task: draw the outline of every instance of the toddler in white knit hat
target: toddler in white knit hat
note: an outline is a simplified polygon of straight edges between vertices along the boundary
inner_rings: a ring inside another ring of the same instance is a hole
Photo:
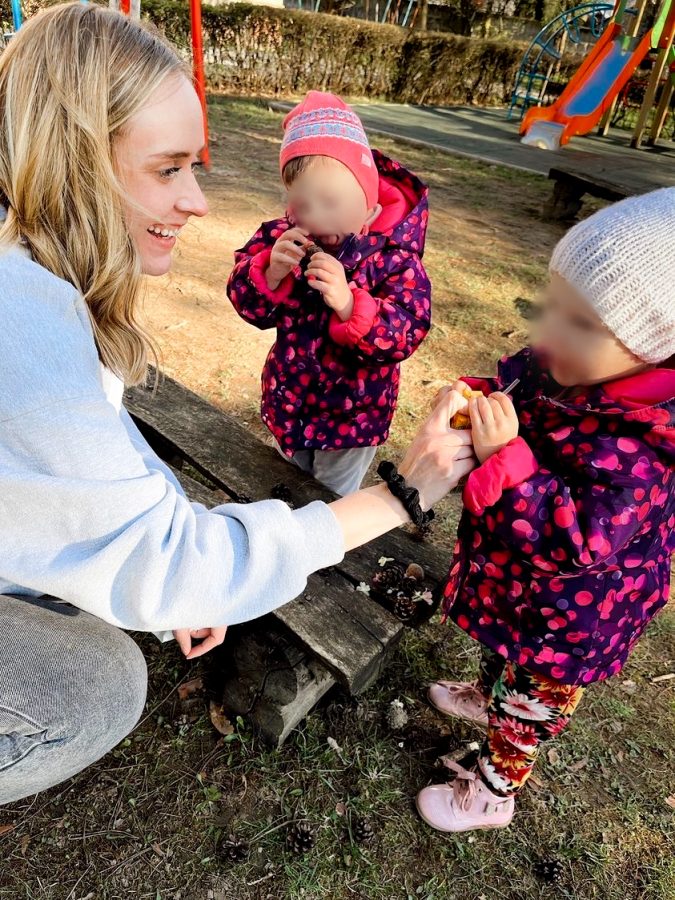
[[[675,545],[675,374],[670,360],[675,352],[675,191],[674,187],[624,201],[604,209],[571,229],[555,248],[536,346],[501,361],[497,378],[458,381],[452,389],[475,392],[468,404],[477,465],[463,490],[464,511],[444,596],[444,614],[483,646],[476,682],[439,681],[429,687],[429,700],[440,712],[476,723],[488,731],[481,748],[460,761],[445,759],[455,780],[425,787],[416,798],[420,815],[431,826],[446,833],[507,826],[542,747],[566,728],[587,687],[619,673],[648,622],[666,605],[670,591],[670,561]],[[638,760],[632,777],[641,775]]]
[[[555,248],[550,264],[551,281],[545,307],[540,340],[554,378],[562,386],[597,383],[662,362],[675,354],[675,188],[666,188],[609,206],[572,228]]]

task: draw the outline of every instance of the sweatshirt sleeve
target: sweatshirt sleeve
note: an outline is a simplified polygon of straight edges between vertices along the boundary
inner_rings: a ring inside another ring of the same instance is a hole
[[[400,259],[381,283],[369,291],[353,285],[352,290],[354,305],[350,318],[343,322],[335,312],[330,316],[329,333],[335,343],[352,348],[362,357],[378,364],[390,364],[399,362],[411,356],[427,334],[431,323],[431,285],[420,258],[416,254],[397,252]]]
[[[191,505],[175,482],[153,459],[145,461],[136,441],[101,391],[74,397],[4,422],[0,454],[0,539],[3,547],[0,572],[3,581],[41,593],[51,594],[120,627],[144,632],[228,625],[259,617],[300,595],[311,572],[338,562],[344,554],[341,528],[329,507],[319,501],[294,511],[278,500],[245,505],[225,504],[208,511],[198,504]]]
[[[612,435],[593,448],[577,473],[556,474],[539,462],[526,442],[519,436],[470,474],[463,493],[465,506],[473,515],[483,517],[491,529],[518,553],[518,557],[542,573],[553,575],[571,574],[602,564],[649,526],[645,524],[652,504],[659,501],[670,488],[673,472],[646,443]]]

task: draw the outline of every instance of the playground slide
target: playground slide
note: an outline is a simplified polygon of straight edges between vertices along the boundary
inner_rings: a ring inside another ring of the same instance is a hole
[[[640,40],[628,38],[619,23],[612,23],[607,27],[557,101],[549,107],[534,107],[527,111],[521,125],[522,142],[545,149],[553,150],[565,144],[576,135],[587,133],[597,124],[650,50],[652,33],[648,32]]]

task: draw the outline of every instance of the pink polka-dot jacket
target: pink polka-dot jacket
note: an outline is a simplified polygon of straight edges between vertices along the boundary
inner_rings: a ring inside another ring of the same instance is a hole
[[[561,390],[539,366],[534,352],[527,350],[501,362],[497,379],[464,379],[475,389],[488,393],[521,378],[513,397],[520,421],[520,436],[472,472],[464,489],[465,511],[461,520],[453,562],[445,590],[444,612],[474,638],[514,662],[562,683],[585,684],[617,674],[650,619],[666,604],[669,595],[671,554],[675,545],[675,426],[675,372],[663,368],[589,389],[570,402],[553,398]]]
[[[277,336],[266,361],[262,376],[262,418],[288,457],[300,449],[343,449],[381,444],[386,440],[397,401],[400,377],[399,364],[417,349],[430,328],[431,292],[429,280],[422,264],[428,216],[427,188],[420,180],[397,163],[373,151],[380,174],[380,202],[384,210],[368,234],[349,237],[335,255],[344,265],[354,298],[353,314],[345,323],[326,305],[319,292],[310,288],[304,274],[305,264],[292,272],[274,292],[268,289],[265,276],[274,242],[291,226],[288,217],[263,224],[243,249],[235,253],[235,267],[228,282],[228,295],[239,316],[261,329],[276,328]]]

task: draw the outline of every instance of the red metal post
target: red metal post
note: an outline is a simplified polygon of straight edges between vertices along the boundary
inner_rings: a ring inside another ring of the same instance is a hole
[[[210,163],[210,157],[208,145],[208,124],[206,99],[201,16],[201,0],[190,0],[191,33],[192,37],[193,72],[194,84],[202,106],[205,138],[205,147],[201,157],[207,167]]]

